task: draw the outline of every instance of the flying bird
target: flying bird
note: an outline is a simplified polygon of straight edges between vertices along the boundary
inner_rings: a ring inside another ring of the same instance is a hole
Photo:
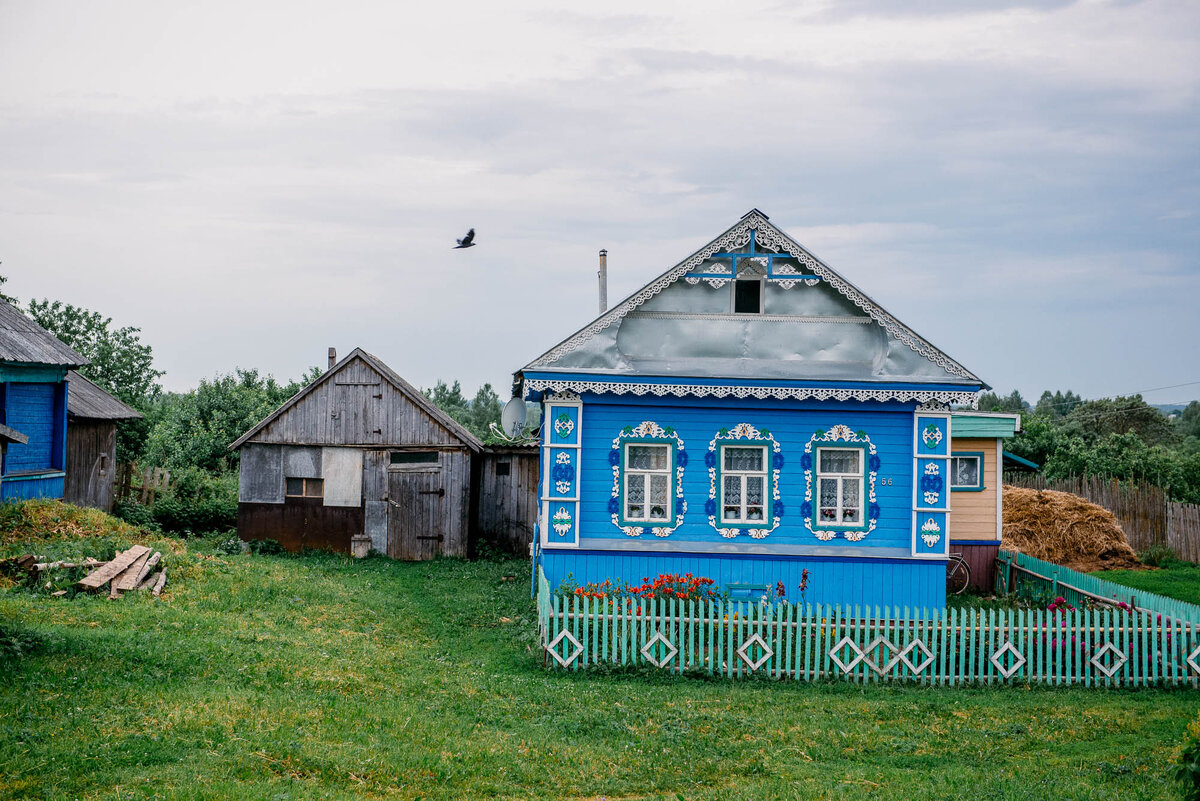
[[[474,246],[474,242],[475,232],[473,228],[470,228],[464,237],[456,240],[457,243],[454,249],[468,248]]]

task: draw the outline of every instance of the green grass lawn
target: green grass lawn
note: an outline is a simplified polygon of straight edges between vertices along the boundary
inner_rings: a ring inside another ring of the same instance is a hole
[[[1172,598],[1200,605],[1200,565],[1188,562],[1172,561],[1157,570],[1122,570],[1100,571],[1093,574],[1099,577],[1136,589],[1149,591]]]
[[[50,598],[19,588],[0,589],[0,629],[32,631],[45,640],[32,654],[0,662],[0,798],[101,799],[514,798],[1157,799],[1174,797],[1169,761],[1200,702],[1195,692],[892,687],[687,679],[635,672],[563,673],[544,670],[537,652],[526,562],[404,564],[376,558],[356,562],[335,556],[281,557],[213,554],[202,543],[172,557],[171,580],[160,602],[145,596]]]

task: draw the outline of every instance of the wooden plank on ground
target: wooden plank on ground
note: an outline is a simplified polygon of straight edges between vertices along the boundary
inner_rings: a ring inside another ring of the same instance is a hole
[[[151,553],[148,551],[139,556],[120,574],[112,579],[113,589],[124,591],[134,589],[137,585],[137,581],[142,569],[147,563]]]
[[[153,596],[159,597],[166,582],[167,577],[165,567],[159,574],[152,591]]]
[[[135,574],[130,577],[128,570],[123,579],[122,578],[120,589],[137,589],[152,570],[159,562],[161,558],[161,553],[156,551],[142,564]]]
[[[86,588],[97,589],[125,570],[133,561],[144,554],[148,553],[150,549],[144,546],[136,545],[124,552],[117,554],[114,559],[91,573],[79,581],[79,585]]]

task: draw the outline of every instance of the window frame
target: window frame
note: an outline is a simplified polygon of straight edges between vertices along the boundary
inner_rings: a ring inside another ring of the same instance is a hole
[[[307,499],[312,500],[317,499],[324,500],[324,481],[323,477],[314,477],[284,476],[284,495],[285,499]],[[301,494],[297,495],[288,492],[288,481],[302,481]],[[308,488],[309,482],[317,482],[320,488],[320,495],[312,495],[308,494]]]
[[[947,462],[948,473],[947,484],[951,492],[981,492],[987,489],[985,478],[985,451],[952,451]],[[978,458],[978,483],[974,485],[954,485],[954,460],[959,458]]]
[[[673,527],[676,518],[675,511],[675,484],[677,453],[677,445],[675,441],[658,438],[629,438],[621,441],[620,455],[620,469],[618,502],[619,506],[618,519],[620,527],[638,527],[642,528]],[[627,509],[628,479],[631,473],[638,475],[664,475],[667,480],[667,498],[665,506],[666,516],[662,519],[649,517],[649,480],[646,487],[646,499],[644,503],[646,516],[642,518],[630,518],[626,516]],[[629,468],[629,446],[644,446],[668,448],[667,466],[662,469]]]
[[[755,314],[760,315],[764,313],[765,305],[765,296],[766,282],[764,276],[754,276],[740,277],[735,275],[731,281],[730,310],[732,314]],[[737,286],[738,282],[753,282],[758,284],[758,309],[755,311],[737,311]]]
[[[868,495],[870,491],[868,461],[870,455],[866,444],[850,443],[840,443],[836,445],[818,445],[814,447],[813,479],[812,514],[812,529],[828,531],[869,531],[870,525]],[[824,522],[821,518],[821,482],[823,478],[838,478],[838,509],[840,515],[844,515],[845,508],[842,504],[842,479],[854,475],[843,473],[822,473],[821,468],[821,451],[836,451],[856,450],[860,452],[858,477],[859,483],[859,519],[858,523],[836,522]]]
[[[715,522],[718,528],[758,529],[770,529],[773,525],[772,445],[770,441],[739,439],[718,440],[716,449],[717,463],[716,486],[717,490]],[[729,470],[725,468],[725,448],[759,449],[764,452],[763,469],[758,471]],[[750,476],[761,476],[763,480],[762,498],[763,520],[745,520],[746,502],[746,479]],[[725,505],[725,478],[728,474],[741,476],[741,500],[739,504],[742,516],[739,520],[731,521],[724,517]]]

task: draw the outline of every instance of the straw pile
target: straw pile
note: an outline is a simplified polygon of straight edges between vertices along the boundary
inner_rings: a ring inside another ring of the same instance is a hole
[[[1057,491],[1028,489],[1004,486],[1002,548],[1027,554],[1035,558],[1060,564],[1082,572],[1107,569],[1124,569],[1141,567],[1116,518],[1111,512],[1076,495]]]

